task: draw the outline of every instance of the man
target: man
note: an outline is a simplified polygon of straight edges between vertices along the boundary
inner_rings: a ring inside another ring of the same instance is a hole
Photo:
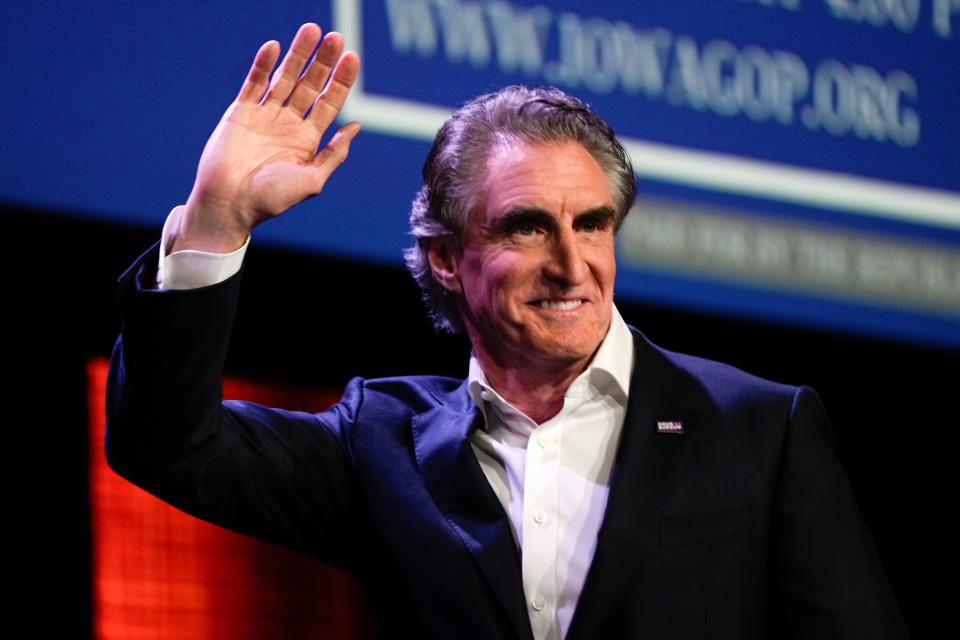
[[[424,184],[414,202],[410,223],[418,244],[406,256],[439,328],[465,331],[474,349],[467,381],[426,376],[350,382],[339,404],[317,415],[220,400],[220,379],[237,292],[240,263],[253,226],[318,192],[345,156],[358,125],[344,125],[318,154],[319,139],[340,109],[359,68],[356,54],[342,53],[342,38],[310,24],[302,26],[278,71],[269,79],[280,50],[272,41],[259,50],[247,80],[204,149],[191,197],[168,217],[161,240],[121,277],[122,333],[112,356],[108,402],[107,459],[116,471],[158,496],[212,522],[313,554],[355,574],[368,590],[386,635],[447,638],[761,638],[906,637],[903,622],[842,470],[831,450],[829,424],[814,392],[766,382],[724,365],[660,350],[624,324],[613,304],[614,234],[634,199],[633,170],[608,126],[576,100],[558,91],[511,87],[464,105],[440,130],[424,169]],[[316,55],[298,76],[319,41]]]

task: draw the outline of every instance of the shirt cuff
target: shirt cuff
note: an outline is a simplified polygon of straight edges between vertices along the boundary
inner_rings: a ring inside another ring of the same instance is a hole
[[[157,288],[172,290],[192,289],[220,283],[239,272],[245,253],[250,241],[249,235],[241,247],[231,253],[219,253],[194,250],[181,250],[168,255],[167,250],[173,239],[173,228],[179,219],[180,205],[172,210],[165,221],[161,235],[160,254],[157,273]]]

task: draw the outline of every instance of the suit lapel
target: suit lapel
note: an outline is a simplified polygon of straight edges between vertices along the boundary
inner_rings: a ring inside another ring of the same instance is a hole
[[[508,520],[473,452],[469,439],[471,432],[482,425],[483,417],[469,396],[465,382],[449,396],[437,397],[443,404],[414,417],[412,424],[416,457],[425,482],[437,506],[470,552],[513,625],[519,638],[533,639],[523,592],[519,557]]]
[[[703,396],[688,379],[666,363],[662,355],[639,334],[634,333],[635,361],[627,410],[612,474],[610,493],[594,556],[567,635],[569,640],[592,637],[631,576],[641,569],[646,550],[653,542],[663,508],[697,432],[698,411],[694,400]],[[657,423],[661,421],[681,421],[684,433],[658,433]]]

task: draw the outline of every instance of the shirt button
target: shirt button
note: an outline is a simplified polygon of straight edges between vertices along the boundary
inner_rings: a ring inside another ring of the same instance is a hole
[[[482,400],[486,401],[488,402],[492,400],[493,398],[492,394],[488,391],[487,390],[483,390],[480,395]]]
[[[537,596],[533,598],[531,603],[534,610],[538,612],[542,611],[545,608],[546,604],[545,600],[541,596]]]
[[[536,440],[539,446],[543,448],[549,445],[550,441],[549,437],[543,434],[538,434]]]
[[[533,513],[533,519],[536,523],[541,525],[546,523],[548,519],[548,514],[544,511],[539,509]]]

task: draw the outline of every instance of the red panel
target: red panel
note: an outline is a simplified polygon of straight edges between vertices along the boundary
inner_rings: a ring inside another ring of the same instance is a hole
[[[222,529],[182,513],[120,478],[107,466],[103,451],[104,415],[107,360],[98,358],[88,364],[91,460],[90,473],[95,637],[104,640],[191,639],[332,638],[354,639],[375,637],[373,617],[359,587],[351,577],[333,569],[314,559]],[[292,388],[227,379],[224,383],[224,397],[251,400],[262,404],[318,411],[338,400],[339,392],[327,389]]]

